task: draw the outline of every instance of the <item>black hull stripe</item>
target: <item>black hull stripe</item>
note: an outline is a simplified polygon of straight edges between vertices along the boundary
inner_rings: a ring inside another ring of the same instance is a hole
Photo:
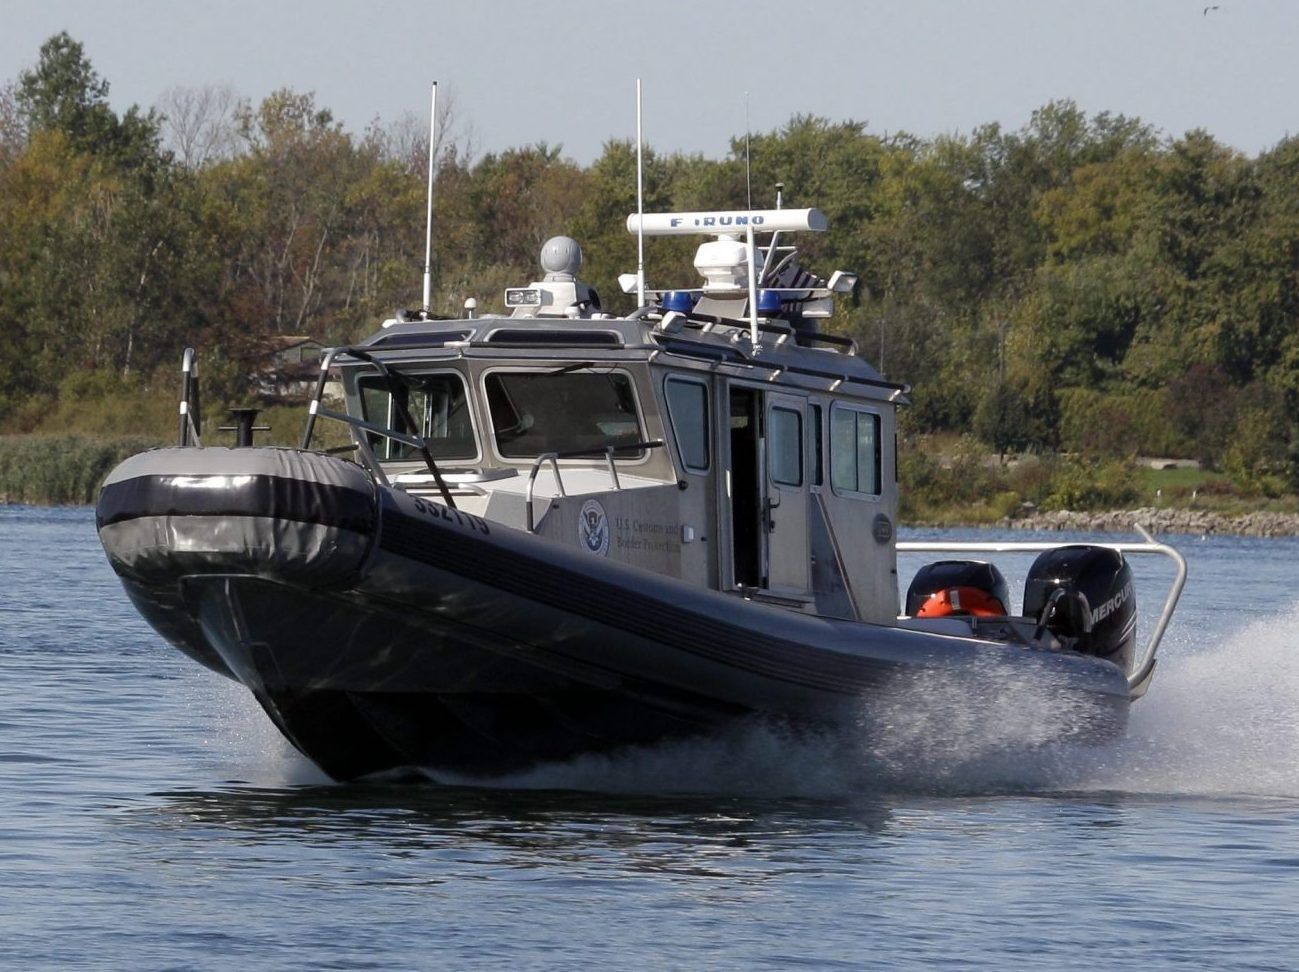
[[[704,658],[767,677],[840,694],[856,694],[876,684],[897,666],[886,662],[854,656],[768,635],[763,632],[676,607],[670,607],[632,587],[564,569],[551,562],[499,547],[487,540],[442,529],[385,504],[381,549],[629,633]]]
[[[265,475],[147,475],[113,483],[103,488],[97,505],[96,516],[98,528],[122,521],[155,516],[258,516],[333,527],[373,535],[377,521],[376,503],[372,494],[343,486],[295,478]]]

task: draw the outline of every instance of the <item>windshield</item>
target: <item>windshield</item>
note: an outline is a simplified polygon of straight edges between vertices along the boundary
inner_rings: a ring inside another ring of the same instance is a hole
[[[394,403],[387,383],[379,376],[362,378],[359,383],[363,417],[366,421],[401,432],[414,432],[427,440],[429,450],[436,459],[475,459],[478,453],[463,380],[457,372],[443,372],[434,374],[401,376],[404,384],[398,384],[398,396],[418,427],[414,430],[408,429]],[[378,458],[397,460],[419,458],[418,451],[412,447],[369,432],[370,445]]]
[[[639,443],[642,438],[631,380],[623,373],[576,372],[495,372],[485,376],[487,398],[499,453],[506,458],[528,458],[551,452],[598,456],[606,447]],[[643,450],[628,450],[618,455],[625,458],[644,456]]]

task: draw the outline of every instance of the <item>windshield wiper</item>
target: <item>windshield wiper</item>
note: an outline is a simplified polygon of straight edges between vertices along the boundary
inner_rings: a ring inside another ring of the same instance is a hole
[[[596,363],[592,361],[587,361],[583,362],[577,362],[562,366],[546,373],[550,375],[557,375],[588,368],[594,367]]]

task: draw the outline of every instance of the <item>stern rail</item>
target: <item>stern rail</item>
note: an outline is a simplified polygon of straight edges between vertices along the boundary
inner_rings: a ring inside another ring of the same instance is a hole
[[[1131,699],[1139,698],[1145,694],[1156,666],[1156,652],[1173,614],[1187,579],[1187,565],[1184,557],[1173,547],[1156,540],[1142,524],[1134,523],[1135,530],[1145,539],[1145,543],[1102,543],[1090,544],[1129,554],[1162,555],[1172,560],[1176,568],[1176,573],[1158,620],[1140,658],[1127,677]],[[1044,552],[1066,545],[1058,542],[1020,541],[994,542],[915,541],[896,543],[897,552],[956,552],[979,553]]]

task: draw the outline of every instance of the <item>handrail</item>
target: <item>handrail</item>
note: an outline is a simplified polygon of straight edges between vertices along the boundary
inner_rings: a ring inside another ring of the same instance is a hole
[[[415,449],[419,448],[420,438],[361,419],[351,415],[321,406],[312,410],[311,414],[340,421],[355,428],[367,431]]]
[[[1185,559],[1175,548],[1156,540],[1142,524],[1136,522],[1135,528],[1145,539],[1145,543],[1099,543],[1091,545],[1114,550],[1127,554],[1158,554],[1172,559],[1177,570],[1160,616],[1143,652],[1127,679],[1131,698],[1138,698],[1145,694],[1156,664],[1156,652],[1173,614],[1187,579],[1187,567]],[[1031,541],[979,542],[908,541],[896,543],[898,552],[983,552],[996,553],[1019,552],[1043,552],[1067,545],[1061,543]]]
[[[308,406],[308,418],[300,447],[305,450],[309,448],[314,429],[315,422],[328,378],[328,373],[333,364],[334,358],[342,351],[347,349],[331,348],[326,350],[322,358],[316,386]]]
[[[865,386],[891,390],[896,394],[910,394],[913,388],[907,383],[898,383],[842,372],[836,372],[804,366],[795,361],[775,363],[746,355],[734,345],[722,347],[698,340],[682,332],[678,334],[653,336],[665,352],[693,358],[705,357],[723,364],[731,364],[768,369],[782,368],[792,373],[817,377],[840,382],[848,381]]]
[[[179,447],[185,447],[191,444],[201,448],[201,415],[197,376],[197,365],[195,348],[188,347],[183,351],[182,366],[182,387],[179,405]]]
[[[533,505],[533,495],[536,477],[543,462],[547,461],[551,463],[559,492],[561,496],[567,496],[563,483],[558,462],[559,454],[554,452],[540,454],[534,463],[530,472],[525,492],[526,522],[527,533],[535,533],[535,527]]]
[[[318,413],[344,421],[350,425],[366,427],[377,434],[411,445],[417,449],[431,473],[446,505],[453,509],[457,508],[452,495],[443,478],[423,436],[405,436],[391,429],[385,429],[320,407],[329,370],[338,355],[343,354],[367,362],[378,370],[388,387],[392,402],[407,428],[413,431],[419,428],[398,393],[398,384],[402,378],[371,354],[354,347],[330,348],[323,358],[316,388],[309,406],[309,413],[301,448],[308,449],[314,429],[315,419]]]
[[[615,446],[607,446],[604,451],[607,465],[613,487],[616,491],[621,490],[620,482],[614,458]]]
[[[825,343],[849,349],[847,353],[854,356],[858,355],[858,346],[856,340],[851,337],[824,332],[818,331],[801,332],[797,334],[797,339],[801,342],[809,341]]]
[[[817,331],[800,331],[785,321],[759,320],[757,327],[760,332],[793,337],[800,343],[807,341],[819,342],[847,349],[847,354],[855,356],[859,352],[857,343],[854,338]],[[686,315],[685,327],[700,327],[704,325],[730,325],[743,329],[749,328],[749,322],[734,318],[692,311]]]
[[[567,496],[560,472],[558,460],[572,458],[592,458],[593,449],[548,452],[540,454],[534,462],[530,472],[525,494],[526,514],[526,524],[528,532],[534,532],[533,495],[536,477],[543,463],[549,461],[553,468],[560,495]],[[665,446],[664,440],[651,440],[632,443],[606,445],[602,451],[605,457],[614,490],[622,489],[614,458],[615,452],[657,448]]]
[[[1140,663],[1129,678],[1129,689],[1138,697],[1144,694],[1154,670],[1156,662],[1155,653],[1169,623],[1186,581],[1188,571],[1185,559],[1174,547],[1157,542],[1144,525],[1137,523],[1136,528],[1152,548],[1152,552],[1157,552],[1171,558],[1177,566],[1177,574],[1163,611]]]
[[[552,453],[559,459],[592,458],[595,452],[604,453],[611,451],[616,452],[659,448],[665,445],[664,440],[650,440],[630,443],[616,444],[610,444],[598,449],[576,449]]]

